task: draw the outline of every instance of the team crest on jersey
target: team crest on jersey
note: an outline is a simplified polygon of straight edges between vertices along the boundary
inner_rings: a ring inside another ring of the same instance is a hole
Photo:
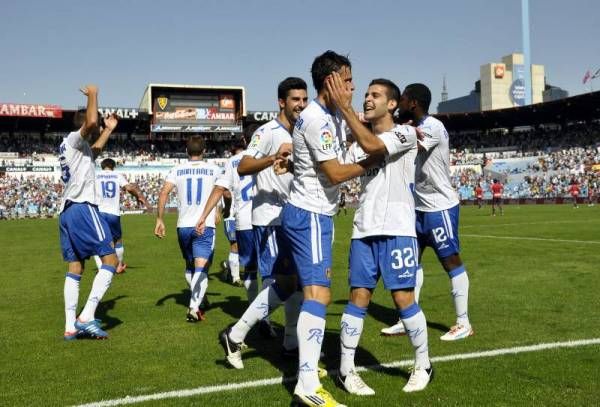
[[[258,133],[253,136],[249,145],[248,144],[248,148],[257,148],[259,144],[260,140],[260,133],[259,135]]]
[[[321,134],[320,138],[321,146],[323,150],[329,150],[333,148],[333,136],[331,132],[327,130],[324,130]]]
[[[166,107],[168,103],[168,98],[164,96],[161,96],[157,98],[157,100],[158,104],[161,110],[164,110]]]

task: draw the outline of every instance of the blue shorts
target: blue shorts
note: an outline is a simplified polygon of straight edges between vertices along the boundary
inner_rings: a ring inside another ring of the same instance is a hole
[[[353,288],[363,288],[374,289],[381,275],[383,279],[384,287],[389,290],[394,290],[415,287],[416,279],[416,271],[418,267],[418,244],[416,238],[403,236],[376,236],[351,240],[349,258],[349,285]]]
[[[197,235],[194,227],[181,227],[177,229],[179,244],[183,258],[187,261],[190,262],[197,258],[207,259],[209,262],[212,257],[215,239],[215,229],[211,227],[206,227],[202,235]]]
[[[254,242],[254,235],[252,229],[248,229],[246,230],[242,230],[236,231],[236,237],[238,245],[239,263],[247,269],[251,270],[256,271],[257,265],[257,261],[256,248]]]
[[[235,219],[225,219],[223,223],[224,227],[224,231],[227,238],[230,243],[235,243],[236,241],[236,230]]]
[[[99,216],[97,206],[86,203],[76,203],[68,201],[59,217],[59,224],[60,242],[63,259],[68,262],[82,261],[92,256],[97,255],[101,257],[115,253],[112,243],[112,237],[110,229],[102,217]]]
[[[449,209],[436,212],[430,212],[416,211],[416,228],[419,245],[422,250],[428,246],[433,248],[438,258],[441,259],[460,253],[460,246],[458,234],[459,208],[459,204]]]
[[[300,284],[304,287],[312,285],[330,287],[331,283],[332,261],[332,248],[333,220],[331,216],[314,213],[294,206],[288,203],[284,207],[282,211],[282,232],[283,241],[281,246],[290,248],[292,258],[298,273]]]
[[[254,239],[258,261],[258,269],[262,278],[269,278],[276,274],[294,275],[296,271],[288,245],[284,242],[282,232],[281,226],[253,226]]]
[[[115,242],[121,239],[122,235],[122,231],[121,227],[120,216],[118,216],[102,212],[99,212],[100,216],[106,223],[109,226],[114,243]]]

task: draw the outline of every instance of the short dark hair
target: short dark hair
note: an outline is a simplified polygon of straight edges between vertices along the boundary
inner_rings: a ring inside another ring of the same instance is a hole
[[[431,92],[427,86],[421,83],[415,83],[407,86],[404,90],[404,94],[408,99],[412,101],[416,101],[421,108],[427,113],[431,102]]]
[[[351,69],[351,63],[348,57],[340,55],[330,50],[316,57],[312,64],[311,71],[313,85],[318,93],[323,89],[325,78],[332,73],[339,71],[342,67],[346,66]]]
[[[205,144],[204,140],[201,136],[195,135],[197,136],[191,136],[187,141],[186,147],[188,156],[198,156],[203,154],[205,149]]]
[[[111,158],[107,158],[103,160],[102,159],[100,166],[101,164],[101,169],[109,168],[112,170],[114,170],[116,166],[116,162],[112,159]]]
[[[278,84],[278,99],[286,99],[290,90],[298,89],[301,90],[307,90],[307,86],[306,82],[302,79],[297,77],[288,77]]]
[[[387,79],[381,78],[377,78],[379,79],[374,79],[369,83],[369,87],[375,85],[380,85],[386,87],[387,91],[387,95],[388,99],[395,100],[399,105],[401,93],[399,87],[392,81]]]

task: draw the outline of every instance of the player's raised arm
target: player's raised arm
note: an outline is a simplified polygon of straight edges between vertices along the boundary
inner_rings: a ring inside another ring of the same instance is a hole
[[[377,137],[360,121],[357,113],[353,110],[352,103],[352,91],[337,72],[333,72],[325,81],[329,96],[342,114],[356,141],[367,154],[385,154],[386,150],[385,144]],[[368,108],[368,95],[365,102],[366,108]]]
[[[90,135],[96,128],[98,124],[98,106],[97,102],[98,86],[89,84],[79,89],[87,98],[85,121],[80,130],[81,135],[84,139],[88,140]]]
[[[207,201],[203,211],[195,227],[196,233],[200,235],[204,233],[206,219],[211,212],[216,206],[221,199],[224,193],[227,189],[219,185],[215,185],[212,190]]]
[[[159,194],[159,198],[158,202],[156,223],[154,231],[155,236],[162,238],[166,236],[166,231],[163,219],[164,211],[169,194],[175,186],[175,184],[169,182],[165,182]]]
[[[112,114],[107,117],[103,120],[104,124],[104,127],[101,134],[91,147],[95,159],[98,156],[106,144],[110,136],[116,127],[118,123],[118,118],[116,114]],[[102,122],[102,120],[99,121]]]

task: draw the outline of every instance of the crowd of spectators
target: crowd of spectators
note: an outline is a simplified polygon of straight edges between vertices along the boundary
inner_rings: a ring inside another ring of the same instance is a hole
[[[473,199],[475,186],[480,185],[487,194],[493,178],[500,176],[504,183],[509,175],[520,174],[518,181],[507,183],[504,195],[508,198],[552,198],[568,196],[570,184],[576,183],[581,187],[581,196],[587,196],[589,188],[600,193],[600,171],[592,169],[594,164],[600,164],[600,124],[594,123],[587,125],[575,124],[562,129],[556,126],[523,131],[505,132],[485,132],[451,135],[451,163],[458,170],[451,176],[452,183],[462,199]],[[47,176],[34,175],[25,177],[0,176],[0,218],[38,217],[55,216],[59,207],[63,183]],[[119,164],[135,162],[139,167],[166,159],[185,158],[185,147],[182,141],[152,139],[141,140],[130,137],[117,137],[109,142],[102,157],[115,158]],[[47,135],[42,138],[10,137],[3,134],[0,138],[0,152],[15,152],[19,154],[20,163],[35,164],[39,161],[50,160],[48,154],[54,154],[62,139],[57,135]],[[155,172],[129,176],[129,181],[138,184],[152,207],[156,206],[164,175]],[[207,158],[228,158],[234,140],[215,141],[207,140]],[[534,157],[524,167],[517,170],[509,165],[498,173],[488,171],[494,159]],[[356,179],[345,184],[347,203],[352,206],[356,204],[360,190],[360,181]],[[122,196],[122,210],[127,211],[141,209],[133,197],[126,194]],[[11,157],[0,161],[1,166],[11,166]],[[176,197],[173,193],[167,206],[176,206]]]

